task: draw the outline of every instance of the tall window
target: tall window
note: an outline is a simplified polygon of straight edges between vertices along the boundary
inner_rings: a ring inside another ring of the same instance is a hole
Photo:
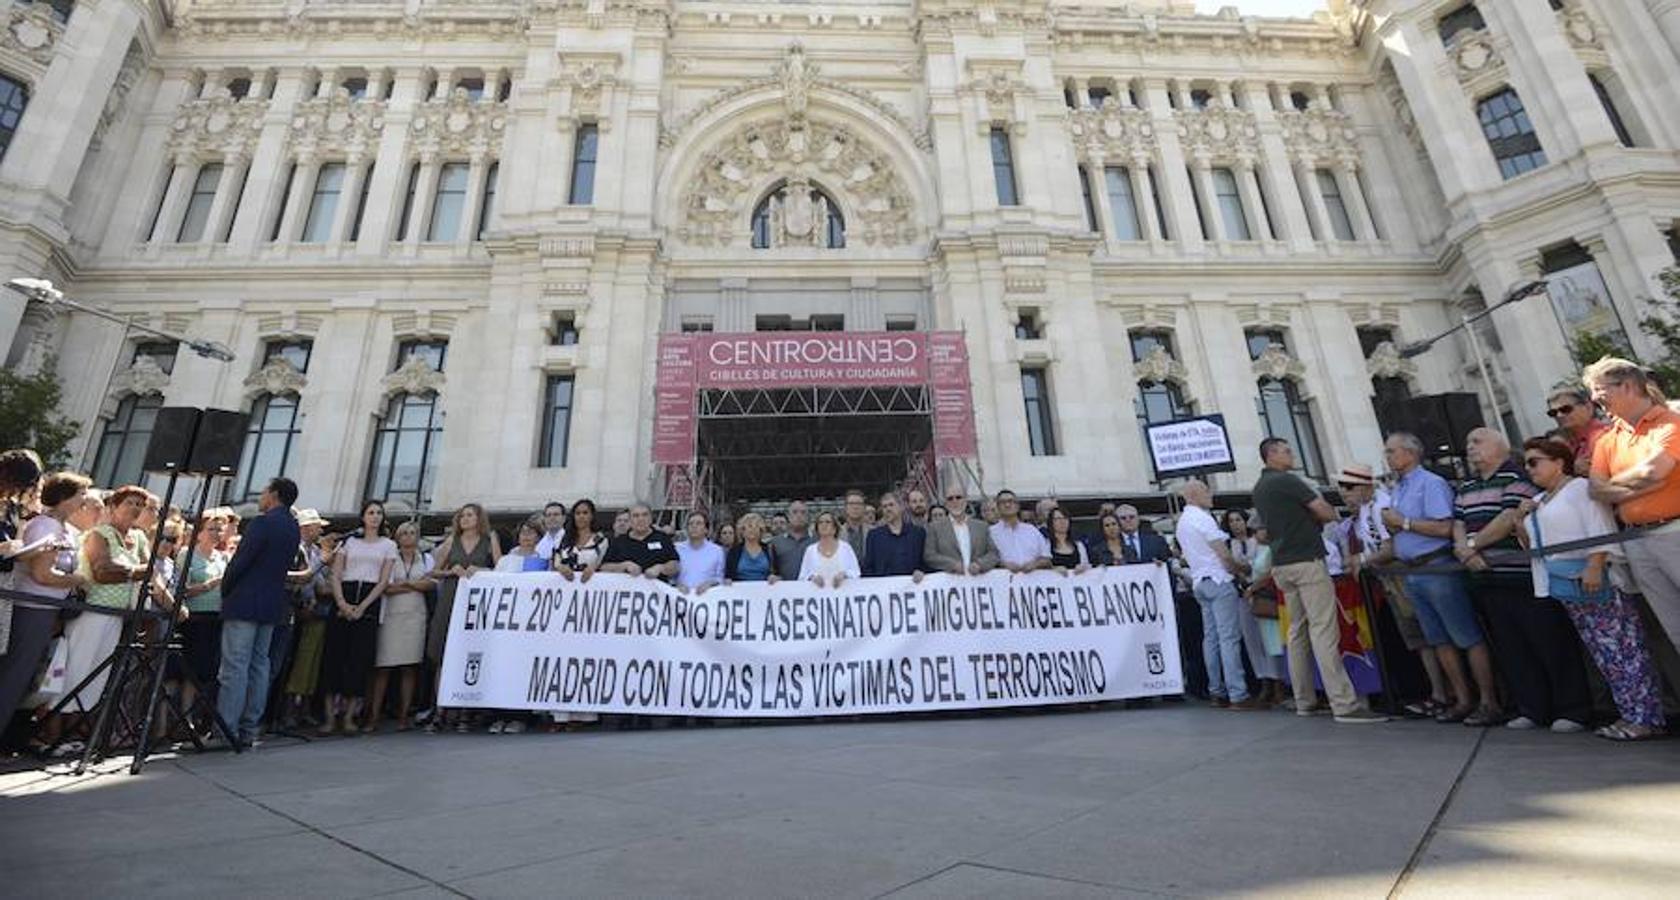
[[[356,200],[356,205],[348,240],[353,243],[359,240],[360,233],[372,184],[372,165],[363,174],[359,196]]]
[[[295,394],[261,394],[253,403],[247,433],[236,476],[228,489],[227,502],[242,502],[256,499],[270,480],[286,475],[291,450],[300,434],[299,423],[299,397]]]
[[[573,409],[574,375],[550,375],[546,380],[543,427],[538,466],[543,467],[563,467],[567,465],[570,426]]]
[[[554,313],[547,331],[550,345],[557,346],[566,346],[577,345],[579,338],[579,331],[576,313],[571,311],[562,311]]]
[[[424,360],[433,371],[442,372],[445,365],[448,347],[447,341],[426,339],[404,340],[399,344],[396,365],[400,367],[407,364],[410,357],[417,356]]]
[[[196,177],[183,219],[177,234],[177,242],[190,243],[202,240],[223,170],[222,165],[212,164],[200,167]]]
[[[1193,414],[1193,409],[1184,399],[1181,387],[1175,382],[1162,380],[1140,379],[1137,384],[1138,393],[1135,403],[1135,413],[1147,447],[1147,429],[1149,425],[1185,418]],[[1165,353],[1168,357],[1176,359],[1171,333],[1163,331],[1138,330],[1130,334],[1133,362],[1140,362],[1158,352]]]
[[[442,416],[436,393],[416,394],[403,393],[392,397],[377,427],[367,486],[367,497],[404,500],[417,508],[423,508],[429,503],[434,486],[438,453],[441,448]]]
[[[455,241],[460,234],[468,187],[469,166],[465,163],[449,163],[442,166],[440,173],[432,214],[426,241]]]
[[[1058,453],[1055,437],[1047,370],[1041,368],[1022,368],[1021,375],[1025,416],[1028,432],[1030,453],[1035,456],[1052,456]]]
[[[1113,235],[1117,240],[1132,241],[1142,240],[1136,201],[1133,192],[1129,169],[1122,167],[1107,167],[1104,171],[1106,193],[1109,201],[1112,223]]]
[[[1516,92],[1508,87],[1478,102],[1478,115],[1483,131],[1504,178],[1508,179],[1547,164],[1547,160],[1535,130]]]
[[[284,225],[286,212],[293,184],[296,178],[298,169],[297,163],[293,163],[288,168],[287,176],[280,197],[280,201],[275,212],[269,242],[275,242],[279,240],[281,231]]]
[[[1161,202],[1161,197],[1155,169],[1152,165],[1148,171],[1148,179],[1152,202],[1155,211],[1159,233],[1163,239],[1171,239],[1172,235],[1169,229],[1164,208]]]
[[[1461,32],[1473,32],[1486,30],[1486,23],[1474,3],[1468,3],[1447,13],[1438,20],[1438,33],[1444,45],[1451,46]]]
[[[405,197],[396,226],[395,240],[399,242],[406,240],[408,233],[409,222],[417,196],[418,181],[421,167],[420,163],[411,163]]]
[[[592,205],[598,150],[598,126],[595,122],[578,125],[574,146],[573,168],[568,202],[573,205]]]
[[[1090,174],[1086,167],[1082,165],[1077,167],[1077,173],[1081,186],[1082,197],[1086,220],[1087,231],[1098,232],[1097,214],[1091,187]]]
[[[122,400],[114,417],[105,423],[96,454],[92,473],[96,485],[109,488],[140,482],[143,476],[144,457],[162,401],[161,395],[150,394],[146,395],[132,395]]]
[[[1316,169],[1315,174],[1334,238],[1341,241],[1354,241],[1354,233],[1349,215],[1338,183],[1333,172],[1327,169]]]
[[[9,144],[16,131],[29,99],[28,88],[24,83],[4,75],[0,75],[0,160],[4,159]]]
[[[1296,451],[1297,465],[1296,471],[1308,479],[1322,481],[1324,477],[1324,469],[1317,439],[1315,425],[1309,404],[1300,395],[1299,388],[1294,380],[1263,378],[1258,381],[1258,406],[1266,436],[1285,438]]]
[[[495,211],[495,206],[499,168],[499,162],[490,165],[486,175],[485,187],[479,212],[479,222],[476,236],[476,240],[483,240],[488,229],[491,218]]]
[[[1589,73],[1588,78],[1602,107],[1608,118],[1620,143],[1625,147],[1634,147],[1635,143],[1627,126],[1618,110],[1606,85],[1597,74]]]
[[[276,359],[283,359],[300,373],[307,373],[312,352],[312,341],[304,339],[278,340],[270,341],[265,345],[264,364]]]
[[[1235,174],[1230,168],[1214,168],[1211,173],[1219,212],[1226,239],[1231,240],[1251,240],[1252,238],[1246,219],[1244,207]]]
[[[1204,240],[1211,238],[1203,206],[1205,198],[1201,195],[1201,191],[1194,171],[1186,169],[1191,194],[1192,204],[1195,210],[1200,233]]]
[[[1006,206],[1020,205],[1012,155],[1012,149],[1007,129],[995,127],[989,131],[989,140],[995,186],[999,204]]]
[[[333,223],[341,197],[346,168],[343,163],[331,163],[320,166],[302,236],[303,243],[324,243],[330,239]]]

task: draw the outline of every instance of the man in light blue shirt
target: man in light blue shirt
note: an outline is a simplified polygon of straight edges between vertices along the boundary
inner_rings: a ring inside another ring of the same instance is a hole
[[[675,582],[685,592],[692,591],[698,594],[724,581],[725,552],[721,546],[708,539],[710,527],[709,518],[703,511],[693,511],[688,517],[686,525],[686,539],[675,544],[680,566]]]

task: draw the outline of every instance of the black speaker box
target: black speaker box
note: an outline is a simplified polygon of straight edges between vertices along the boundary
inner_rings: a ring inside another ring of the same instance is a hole
[[[211,475],[234,470],[239,464],[249,417],[244,413],[222,410],[201,410],[189,407],[165,407],[158,410],[143,463],[143,470],[159,472],[175,471]]]

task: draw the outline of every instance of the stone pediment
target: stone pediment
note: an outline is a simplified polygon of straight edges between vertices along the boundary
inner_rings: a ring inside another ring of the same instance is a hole
[[[343,156],[351,158],[364,158],[376,149],[385,123],[386,102],[379,99],[353,99],[345,88],[339,87],[328,97],[311,99],[298,104],[292,118],[288,135],[294,154],[301,156]]]
[[[386,397],[402,394],[422,395],[440,393],[445,385],[445,377],[443,373],[436,370],[421,356],[411,355],[394,371],[383,378],[381,384]]]

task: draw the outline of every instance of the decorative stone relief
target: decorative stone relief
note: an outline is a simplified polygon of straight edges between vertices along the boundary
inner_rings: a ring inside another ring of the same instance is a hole
[[[292,152],[298,156],[344,155],[353,158],[364,158],[376,149],[383,130],[386,102],[380,99],[353,99],[346,88],[338,87],[327,98],[315,98],[298,103],[290,123],[288,137]]]
[[[798,128],[784,118],[745,125],[705,154],[694,178],[686,188],[682,203],[684,220],[677,232],[684,239],[703,246],[729,246],[750,237],[750,215],[759,191],[778,176],[791,180],[802,178],[824,186],[847,209],[848,242],[880,247],[907,243],[915,238],[911,197],[891,160],[844,126],[815,119]]]
[[[982,135],[989,133],[990,129],[999,123],[1007,125],[1016,135],[1025,133],[1028,117],[1026,106],[1032,92],[1018,74],[1019,62],[1011,68],[976,66],[971,62],[970,67],[976,74],[964,87],[965,91],[979,103],[978,128]]]
[[[815,189],[805,176],[795,176],[769,198],[769,242],[771,247],[826,247],[830,219],[838,212],[831,207],[829,199]]]
[[[129,368],[119,373],[113,378],[110,394],[114,399],[130,395],[161,395],[170,383],[170,375],[166,372],[149,356],[141,356],[136,359]]]
[[[809,98],[814,93],[843,95],[864,104],[908,134],[919,150],[932,151],[932,138],[926,128],[914,123],[896,107],[872,93],[841,82],[820,77],[820,67],[806,58],[803,47],[796,42],[788,48],[787,54],[770,75],[745,81],[711,95],[685,114],[669,119],[661,126],[659,142],[661,149],[671,149],[694,122],[716,109],[740,97],[757,92],[782,91],[784,110],[790,110],[797,103],[802,113],[809,108]],[[797,91],[799,98],[796,102],[789,95],[790,88]],[[796,52],[800,60],[796,65],[792,60]]]
[[[413,394],[418,395],[440,393],[445,385],[444,373],[434,370],[424,358],[417,355],[411,355],[394,371],[383,378],[381,382],[386,398],[399,394]]]
[[[249,156],[254,150],[269,106],[269,100],[253,98],[235,100],[224,89],[212,97],[184,102],[171,124],[169,147],[173,154]]]
[[[609,120],[601,118],[605,103],[617,83],[618,56],[614,54],[609,57],[593,58],[583,57],[568,59],[562,75],[562,83],[570,92],[567,118],[574,123],[594,119],[604,126]]]
[[[1603,51],[1602,31],[1589,14],[1577,1],[1566,5],[1564,9],[1557,12],[1559,26],[1573,47],[1578,50]]]
[[[1135,376],[1140,380],[1162,383],[1170,383],[1185,387],[1188,376],[1186,368],[1163,347],[1157,345],[1142,359],[1134,362],[1133,368]]]
[[[1413,378],[1416,374],[1416,366],[1413,361],[1402,357],[1393,341],[1383,341],[1375,347],[1367,360],[1367,371],[1373,377],[1390,378],[1394,377]]]
[[[506,104],[499,102],[472,100],[465,88],[456,87],[448,98],[433,100],[419,107],[411,124],[411,132],[416,149],[422,157],[453,156],[499,156],[507,124]]]
[[[1285,346],[1273,342],[1253,361],[1252,370],[1257,377],[1270,378],[1280,380],[1300,380],[1306,375],[1307,369],[1305,364],[1291,355]]]
[[[1312,162],[1337,162],[1357,166],[1360,158],[1357,132],[1347,114],[1331,110],[1316,108],[1305,111],[1278,112],[1277,117],[1282,129],[1284,142],[1292,158]]]
[[[1207,162],[1251,161],[1259,157],[1258,141],[1259,133],[1253,114],[1248,111],[1229,107],[1217,97],[1212,97],[1204,110],[1177,110],[1174,114],[1180,138],[1187,157]]]
[[[200,0],[175,14],[175,29],[185,38],[253,37],[272,40],[315,37],[363,37],[411,42],[428,39],[454,39],[475,37],[514,38],[529,30],[533,15],[540,11],[552,15],[558,4],[550,0],[518,0],[498,3],[487,0],[429,0],[425,3],[392,4],[370,10],[365,4],[292,2],[267,4],[265,10],[242,0]]]
[[[61,28],[51,15],[50,6],[44,3],[23,4],[10,4],[5,14],[5,29],[0,34],[0,46],[9,46],[26,56],[43,65],[50,64]]]
[[[91,141],[91,148],[96,149],[102,146],[105,134],[121,114],[125,106],[127,98],[143,73],[144,63],[142,54],[137,44],[131,44],[104,106]]]
[[[1483,32],[1461,32],[1450,52],[1460,82],[1468,82],[1486,73],[1503,66],[1503,61],[1491,38]]]
[[[307,386],[307,377],[287,360],[281,357],[275,357],[267,362],[264,366],[244,380],[245,393],[248,399],[264,394],[276,395],[289,394],[300,394]]]
[[[1076,148],[1084,158],[1122,159],[1151,158],[1156,154],[1156,136],[1152,118],[1146,111],[1112,104],[1108,104],[1100,108],[1083,108],[1070,110],[1068,114],[1069,130]]]

